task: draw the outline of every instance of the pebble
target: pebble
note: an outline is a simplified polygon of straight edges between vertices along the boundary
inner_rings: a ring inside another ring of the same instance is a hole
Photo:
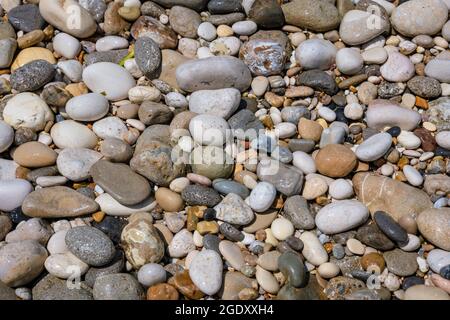
[[[78,289],[69,289],[67,285],[67,281],[58,278],[50,274],[48,274],[40,280],[32,289],[32,294],[33,300],[93,300],[92,293],[89,291],[81,287]]]
[[[203,292],[208,295],[213,295],[219,291],[222,285],[222,260],[220,256],[216,251],[212,250],[204,250],[195,255],[192,261],[189,268],[189,273],[192,280],[195,285]]]
[[[290,236],[294,234],[294,227],[292,223],[288,220],[284,218],[277,218],[272,222],[271,226],[271,230],[273,235],[276,239],[281,241],[285,240]]]
[[[256,281],[257,279],[259,285],[267,292],[274,294],[276,294],[279,290],[280,289],[279,284],[275,277],[269,272],[258,266],[256,268]]]
[[[34,60],[14,70],[10,77],[11,87],[19,92],[32,91],[39,89],[52,80],[54,76],[56,71],[53,65],[48,62],[44,60]]]
[[[364,141],[361,145],[357,147],[355,153],[359,160],[366,161],[374,161],[382,157],[388,151],[391,146],[392,142],[392,137],[387,133],[379,133],[372,136],[368,139]]]
[[[44,220],[37,218],[33,218],[19,224],[16,229],[7,234],[4,240],[9,243],[21,241],[26,240],[34,240],[38,242],[43,245],[46,245],[53,232],[48,224]]]
[[[421,144],[422,143],[419,137],[417,137],[414,133],[407,131],[402,131],[398,137],[397,136],[398,141],[401,145],[407,149],[417,149]]]
[[[81,276],[85,274],[89,267],[88,265],[69,252],[64,253],[52,254],[45,260],[45,269],[52,275],[57,277],[61,279],[67,279],[73,275],[74,269]]]
[[[234,243],[230,241],[226,240],[222,240],[219,244],[219,250],[222,255],[227,262],[232,267],[236,270],[241,270],[245,264],[244,258],[239,247]]]
[[[385,259],[388,270],[398,276],[409,276],[414,274],[418,268],[418,265],[416,260],[417,254],[413,253],[405,252],[399,249],[393,249],[395,250],[385,252],[383,255],[384,259]]]
[[[415,71],[414,66],[410,59],[401,54],[397,52],[391,52],[388,57],[388,60],[381,66],[380,71],[384,79],[393,82],[405,82],[411,79],[414,75]]]
[[[437,144],[441,147],[445,149],[450,149],[450,131],[442,131],[438,133],[437,133],[435,137]]]
[[[339,24],[339,16],[337,8],[333,4],[326,1],[296,0],[281,6],[287,23],[296,26],[317,32],[323,32],[335,29]],[[306,13],[301,9],[306,7],[310,8]]]
[[[44,263],[48,255],[46,249],[36,241],[30,240],[20,241],[6,244],[0,248],[0,281],[10,287],[17,287],[27,284],[38,276],[44,268]]]
[[[416,128],[421,119],[420,114],[410,109],[403,108],[395,103],[386,100],[378,99],[371,102],[368,107],[366,115],[367,119],[367,123],[369,127],[379,130],[383,129],[385,127],[390,127],[397,126],[404,130],[412,130]]]
[[[11,211],[18,207],[20,207],[29,193],[33,191],[33,187],[28,181],[21,179],[13,179],[9,180],[0,180],[0,210],[5,211]]]
[[[307,261],[315,266],[319,266],[324,263],[328,262],[328,255],[326,251],[315,234],[311,232],[307,231],[300,236],[300,240],[304,243],[304,247],[302,251],[302,255],[304,256]]]
[[[66,245],[70,252],[72,253],[81,260],[86,263],[93,266],[102,266],[110,262],[113,258],[116,252],[112,241],[101,231],[95,228],[87,226],[81,226],[70,229],[67,233],[65,239]]]
[[[154,286],[154,285],[165,282],[166,278],[166,272],[162,266],[158,264],[154,263],[150,263],[143,266],[139,269],[138,276],[138,280],[143,286],[148,287]]]
[[[74,120],[83,121],[93,121],[98,120],[102,118],[108,113],[109,109],[109,103],[107,99],[103,95],[96,93],[89,93],[83,95],[77,96],[70,99],[67,103],[65,109],[70,118]]]
[[[449,231],[446,227],[450,218],[450,210],[447,208],[433,209],[429,209],[422,212],[417,219],[417,224],[420,232],[426,239],[440,248],[444,250],[450,251],[450,236]]]
[[[335,178],[344,177],[348,175],[356,166],[357,158],[355,154],[348,148],[342,145],[336,144],[329,144],[320,150],[317,154],[315,159],[317,170],[322,174],[326,176]]]
[[[412,166],[408,165],[407,165],[403,167],[403,172],[407,180],[410,184],[414,186],[418,186],[422,185],[424,180],[422,176],[419,171]]]
[[[326,70],[335,62],[337,51],[336,47],[329,41],[320,39],[310,39],[301,43],[298,47],[295,52],[296,59],[303,68],[307,70],[313,69],[317,69]]]
[[[351,10],[346,12],[342,19],[339,29],[339,34],[344,42],[349,45],[358,45],[369,42],[371,40],[377,39],[378,36],[389,29],[390,25],[388,20],[381,18],[377,19],[377,24],[378,22],[377,28],[373,28],[368,21],[371,17],[372,12],[364,10]]]
[[[284,252],[284,253],[278,257],[278,265],[280,270],[287,280],[288,284],[298,288],[298,287],[302,287],[306,286],[308,281],[307,276],[306,268],[300,256],[292,252]]]
[[[350,230],[364,223],[369,218],[369,212],[366,206],[356,200],[341,200],[327,205],[320,210],[317,214],[315,220],[317,227],[323,232],[327,234],[335,234]],[[343,221],[342,216],[343,212],[345,212],[346,217]]]
[[[72,59],[76,58],[79,53],[81,49],[81,45],[79,41],[74,37],[66,33],[61,32],[56,35],[53,39],[53,47],[55,52],[64,57],[68,59]]]
[[[276,195],[276,190],[274,186],[270,183],[266,182],[261,182],[256,185],[256,187],[251,191],[249,199],[249,204],[252,209],[257,212],[263,212],[269,209],[275,199]]]
[[[251,207],[247,205],[241,197],[233,193],[230,193],[213,208],[216,212],[216,218],[223,221],[231,224],[240,225],[246,225],[250,223],[254,218],[254,214]],[[252,195],[249,196],[252,197]]]
[[[83,148],[92,149],[97,143],[97,135],[86,126],[75,121],[71,120],[65,120],[55,124],[52,128],[50,132],[52,139],[56,146],[62,149],[67,148]]]
[[[185,256],[190,252],[194,250],[195,250],[195,245],[193,241],[192,233],[185,229],[184,229],[175,234],[175,235],[168,247],[170,256],[176,258],[180,258]]]
[[[338,51],[336,55],[336,65],[339,71],[347,75],[351,75],[358,74],[361,70],[363,66],[364,61],[360,53],[356,50],[349,48],[343,48]]]
[[[353,186],[345,179],[337,179],[331,183],[328,190],[330,195],[333,199],[339,200],[343,200],[349,198],[354,194],[353,190]]]
[[[226,87],[234,87],[242,92],[250,86],[252,80],[249,69],[243,62],[236,58],[222,56],[224,57],[214,57],[186,62],[178,67],[176,71],[176,76],[179,86],[184,90],[190,92],[201,90],[211,90],[220,89]],[[216,72],[212,73],[208,72],[211,66],[214,66]]]
[[[418,285],[412,286],[405,291],[405,295],[404,300],[450,300],[450,296],[443,290],[437,287],[428,286],[420,284]]]
[[[95,300],[143,300],[144,295],[144,291],[142,287],[139,283],[137,279],[130,274],[124,273],[117,273],[115,274],[103,275],[97,278],[93,287],[93,295]]]
[[[193,140],[198,143],[203,145],[222,146],[227,140],[229,136],[229,131],[228,133],[229,126],[227,122],[222,118],[218,116],[207,114],[203,114],[194,117],[190,122],[189,127]]]
[[[225,88],[227,89],[211,90],[199,90],[191,94],[189,101],[189,110],[198,114],[208,114],[228,119],[233,115],[239,106],[241,99],[241,95],[239,90],[232,88]]]
[[[434,35],[440,31],[447,20],[445,12],[448,9],[443,1],[435,0],[426,0],[424,1],[414,0],[409,2],[403,3],[394,9],[392,13],[391,20],[394,28],[400,33],[411,38],[418,35]],[[424,19],[425,23],[417,23],[418,19]],[[426,18],[431,16],[435,18],[431,20]]]
[[[141,36],[137,39],[135,43],[135,59],[138,66],[140,70],[146,76],[150,79],[157,78],[161,71],[162,56],[157,42],[150,37]]]
[[[128,96],[128,91],[135,86],[135,81],[126,69],[110,62],[99,62],[90,65],[84,69],[82,77],[84,82],[90,90],[101,95],[103,93],[105,97],[109,100],[115,101],[127,98]]]

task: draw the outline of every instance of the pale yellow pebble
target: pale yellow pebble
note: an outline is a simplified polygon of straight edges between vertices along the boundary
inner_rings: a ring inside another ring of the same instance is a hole
[[[321,118],[319,119],[317,119],[316,122],[320,124],[324,129],[328,128],[328,124],[327,124],[326,120],[325,120]]]
[[[340,268],[335,263],[329,262],[327,262],[320,265],[317,270],[320,276],[325,279],[329,279],[337,276],[340,272]]]
[[[11,66],[11,72],[18,68],[32,61],[39,60],[44,60],[52,64],[56,64],[56,60],[51,51],[45,48],[37,47],[29,47],[19,52],[19,53]]]
[[[424,122],[423,125],[423,127],[429,131],[434,132],[437,130],[436,124],[435,126],[433,123],[429,122]]]
[[[346,244],[347,245],[347,249],[352,253],[356,255],[363,255],[365,251],[365,247],[364,246],[359,240],[352,238],[353,239],[349,239]]]
[[[217,28],[217,35],[220,37],[226,37],[231,36],[235,33],[234,32],[231,27],[230,27],[226,25],[219,25]]]

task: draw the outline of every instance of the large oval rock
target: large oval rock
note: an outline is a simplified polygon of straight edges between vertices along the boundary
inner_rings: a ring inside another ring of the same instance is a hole
[[[74,288],[67,286],[67,281],[58,278],[50,274],[49,274],[44,277],[34,286],[32,290],[32,294],[33,300],[93,300],[92,293],[81,286],[78,288]]]
[[[107,99],[115,101],[127,98],[128,96],[128,91],[137,84],[134,79],[126,69],[116,64],[108,62],[99,62],[90,65],[84,69],[82,76],[84,82],[91,91],[101,94],[104,94]]]
[[[109,107],[109,103],[107,99],[103,95],[96,93],[90,93],[78,96],[77,96],[70,99],[66,104],[65,109],[67,113],[73,120],[84,121],[94,121],[102,118],[108,113]]]
[[[90,173],[95,183],[102,187],[105,191],[122,204],[127,205],[134,205],[139,203],[146,199],[151,193],[150,185],[146,179],[133,171],[131,169],[127,164],[116,164],[103,160],[99,160],[90,168]]]
[[[417,223],[419,230],[423,237],[438,247],[447,251],[450,251],[450,208],[441,208],[437,209],[434,208],[423,211],[417,218]]]
[[[324,32],[336,29],[339,25],[339,16],[338,9],[334,6],[332,2],[325,0],[295,0],[281,6],[287,23],[312,31],[319,32]]]
[[[396,221],[404,215],[411,214],[419,215],[424,210],[432,207],[432,204],[427,194],[423,191],[396,180],[368,173],[357,173],[352,179],[357,198],[368,207],[369,211],[373,214],[377,211],[383,211],[391,215]]]
[[[334,234],[344,232],[352,229],[364,223],[369,218],[369,212],[366,206],[360,202],[355,200],[340,200],[327,205],[318,212],[315,218],[315,222],[319,230],[326,234]]]
[[[441,31],[443,25],[447,22],[448,14],[448,8],[444,2],[440,0],[412,0],[403,3],[394,9],[391,16],[391,20],[394,28],[400,33],[411,38],[418,35],[434,35]]]
[[[46,249],[36,241],[32,240],[26,240],[7,244],[0,248],[0,281],[11,287],[16,287],[24,285],[30,282],[40,274],[44,268],[44,263],[48,255]]]
[[[181,89],[190,92],[201,90],[211,90],[232,87],[244,91],[250,86],[252,79],[249,69],[242,61],[234,57],[223,56],[221,57],[213,57],[189,61],[182,64],[176,69],[176,79]],[[210,72],[213,68],[216,72]]]
[[[39,2],[39,9],[42,16],[48,23],[54,26],[58,29],[79,38],[87,38],[94,34],[97,29],[97,25],[95,21],[87,10],[80,6],[78,2],[74,0],[66,0],[62,1],[56,0],[43,0]]]
[[[56,186],[54,187],[43,188],[32,192],[23,200],[22,209],[23,213],[31,217],[54,218],[71,217],[75,217],[92,213],[98,210],[98,205],[96,202],[80,193],[70,188],[62,186]]]
[[[387,127],[399,126],[401,129],[411,131],[417,127],[421,120],[420,114],[415,111],[402,107],[394,102],[386,100],[377,99],[370,102],[366,113],[368,126],[377,130],[381,130]]]
[[[357,147],[355,153],[359,160],[366,161],[374,161],[378,159],[384,155],[389,149],[392,143],[392,137],[387,133],[380,133],[372,136]]]
[[[156,228],[152,225],[152,219],[150,215],[146,213],[137,213],[129,217],[129,224],[124,227],[121,236],[121,245],[125,253],[127,259],[135,269],[139,269],[142,266],[148,263],[157,263],[164,257],[164,243],[161,239]]]

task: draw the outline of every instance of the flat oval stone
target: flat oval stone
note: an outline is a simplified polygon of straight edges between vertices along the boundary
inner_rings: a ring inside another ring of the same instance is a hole
[[[372,101],[369,105],[366,114],[368,127],[381,130],[385,127],[392,127],[397,126],[404,130],[414,130],[421,121],[421,115],[415,111],[405,108],[393,102],[386,100],[377,99]]]
[[[423,285],[423,284],[412,286],[405,291],[405,295],[404,300],[450,300],[450,296],[442,289],[437,287]]]
[[[427,257],[427,262],[433,272],[439,273],[442,272],[443,269],[449,265],[450,265],[450,252],[439,249],[434,249],[429,252],[429,253]]]
[[[95,21],[87,10],[80,6],[78,2],[74,0],[67,0],[63,3],[57,0],[44,0],[39,2],[39,9],[42,16],[48,23],[65,32],[78,38],[85,38],[89,37],[95,33],[97,26]],[[76,25],[74,25],[73,17],[70,13],[74,10],[79,14],[76,21]],[[72,11],[68,10],[70,7]]]
[[[434,35],[439,32],[447,21],[448,13],[447,14],[448,8],[443,1],[437,0],[412,0],[403,3],[394,9],[391,16],[391,20],[394,28],[402,34],[409,37],[413,37],[419,35]],[[429,19],[429,17],[433,17],[433,19]]]
[[[350,197],[353,196],[353,187],[350,182],[347,181],[349,180],[342,179],[338,179],[334,181],[329,185],[329,195],[334,199],[338,200],[342,200]]]
[[[194,141],[202,145],[222,147],[225,144],[229,136],[229,126],[227,122],[221,117],[208,114],[203,114],[193,117],[189,124],[189,130],[191,134]]]
[[[150,79],[157,78],[161,70],[161,66],[162,58],[160,49],[157,42],[149,37],[139,37],[135,43],[135,59],[138,66],[141,71]]]
[[[34,91],[41,88],[52,80],[56,72],[55,66],[44,60],[34,60],[14,70],[11,75],[10,80],[12,88],[20,92],[30,91]]]
[[[256,279],[258,283],[265,291],[270,293],[275,294],[279,291],[280,287],[278,282],[271,272],[265,270],[259,266],[256,266]]]
[[[218,193],[218,192],[213,189],[204,186],[198,185],[189,185],[183,190],[181,195],[183,199],[187,204],[192,206],[201,205],[205,205],[209,207],[217,206],[216,205],[223,200]]]
[[[315,222],[306,200],[306,199],[299,195],[295,195],[287,198],[284,204],[284,212],[281,214],[293,224],[296,229],[304,229],[309,230],[315,227]]]
[[[54,186],[56,187],[51,187],[39,189],[27,195],[23,202],[22,207],[24,214],[33,217],[52,218],[75,217],[84,215],[96,212],[99,208],[98,204],[89,198],[74,190],[63,186]]]
[[[435,245],[444,250],[450,251],[450,230],[449,226],[450,220],[450,208],[441,208],[437,209],[433,208],[424,211],[419,215],[417,219],[417,223],[419,230],[423,237]]]
[[[284,4],[281,6],[287,23],[305,29],[317,32],[324,32],[332,30],[338,27],[339,23],[339,15],[338,10],[332,3],[321,0],[317,1],[313,0],[296,0]],[[308,10],[304,10],[304,8],[308,8]]]
[[[328,144],[317,153],[315,160],[316,166],[319,172],[324,175],[330,177],[344,177],[348,175],[355,167],[357,163],[357,159],[356,156],[351,149],[339,144]]]
[[[130,206],[126,206],[121,204],[110,195],[107,193],[103,193],[96,198],[95,201],[100,207],[101,211],[102,211],[109,215],[118,216],[128,216],[134,213],[143,212],[149,212],[155,208],[157,204],[156,200],[152,196],[139,203],[135,205]]]
[[[133,171],[131,169],[127,164],[116,164],[103,160],[99,160],[90,168],[90,173],[95,183],[99,185],[110,195],[120,203],[124,205],[134,205],[139,203],[146,199],[151,194],[150,185],[146,179]]]
[[[189,268],[189,274],[194,284],[204,293],[209,295],[213,295],[219,291],[222,285],[222,276],[223,266],[222,260],[220,256],[216,251],[212,250],[204,250],[195,255],[195,256],[191,262]]]
[[[313,265],[318,266],[328,261],[328,255],[326,251],[315,234],[311,232],[307,231],[300,236],[300,240],[304,243],[304,247],[302,253],[306,260]]]
[[[232,87],[242,91],[246,90],[250,86],[252,79],[249,69],[242,61],[234,57],[223,57],[214,57],[189,61],[182,64],[176,69],[176,79],[181,89],[190,92],[201,90],[210,90],[221,89],[225,87]],[[210,72],[211,68],[213,68],[217,71],[213,73]]]
[[[94,132],[90,130],[87,126],[83,125],[72,120],[65,120],[55,124],[51,129],[50,134],[52,138],[55,145],[61,149],[68,148],[85,148],[92,149],[97,143],[97,137]]]
[[[17,287],[27,284],[38,276],[44,270],[44,263],[48,255],[46,249],[36,241],[31,240],[18,241],[20,242],[8,243],[0,248],[0,281],[11,287]]]
[[[57,163],[58,171],[65,177],[73,181],[81,181],[86,179],[90,177],[89,171],[93,164],[100,160],[103,156],[99,152],[85,148],[65,148],[58,154]]]
[[[92,91],[100,94],[104,94],[107,99],[110,100],[115,101],[124,99],[128,97],[128,91],[136,85],[135,80],[127,70],[116,64],[108,62],[99,62],[90,65],[83,70],[82,78],[87,87]]]
[[[27,180],[21,179],[2,180],[0,182],[0,211],[11,211],[21,206],[24,200],[29,193],[33,191],[32,185]]]
[[[68,34],[61,32],[56,35],[53,39],[53,47],[55,51],[60,55],[68,59],[74,59],[79,53],[81,49],[81,45],[79,41],[74,37]]]
[[[371,26],[372,13],[370,10],[366,11],[360,10],[351,10],[346,12],[341,21],[339,30],[339,34],[344,42],[349,45],[358,45],[366,43],[371,40],[376,38],[376,37],[389,30],[390,24],[388,20],[382,18],[376,19],[381,23],[376,28]]]
[[[78,289],[69,289],[67,285],[67,281],[58,278],[50,274],[49,274],[44,277],[34,286],[32,290],[32,294],[33,300],[93,300],[92,294],[87,290],[82,287]]]
[[[369,212],[366,206],[356,200],[340,200],[327,205],[320,210],[317,214],[315,220],[317,226],[323,233],[330,234],[334,234],[344,232],[352,229],[364,223],[369,218]]]
[[[366,140],[360,145],[356,149],[355,153],[359,160],[370,162],[368,161],[374,161],[382,157],[389,149],[392,143],[392,138],[390,134],[382,132],[384,133],[379,133],[372,136]]]
[[[86,263],[93,266],[102,266],[110,262],[113,258],[116,252],[113,242],[102,232],[99,229],[88,226],[81,226],[70,229],[67,233],[65,239],[66,245],[70,252],[72,253],[81,260]]]
[[[102,118],[108,113],[109,109],[109,103],[107,99],[103,95],[96,93],[90,93],[78,96],[77,96],[70,99],[67,103],[65,107],[66,112],[73,120],[84,121],[94,121]]]
[[[293,165],[301,170],[304,174],[315,173],[316,171],[316,165],[313,158],[308,154],[306,152],[300,151],[295,151],[293,154],[293,162],[292,160]]]
[[[226,195],[230,193],[233,193],[238,195],[243,199],[247,198],[249,196],[250,192],[247,187],[237,182],[228,180],[222,180],[218,179],[213,181],[213,188],[216,190],[220,193]]]
[[[245,264],[244,258],[239,246],[232,242],[227,240],[224,240],[219,243],[219,250],[223,257],[228,263],[232,267],[237,270],[241,270],[241,269]]]
[[[39,142],[31,141],[20,145],[13,153],[13,158],[19,165],[30,168],[36,168],[54,165],[57,157],[57,153],[52,149],[46,145]]]

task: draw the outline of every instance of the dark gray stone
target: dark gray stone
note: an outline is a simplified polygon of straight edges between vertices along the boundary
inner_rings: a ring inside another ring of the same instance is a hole
[[[306,286],[308,282],[308,273],[306,268],[300,256],[296,253],[287,251],[282,254],[278,259],[278,265],[279,269],[287,279],[289,285],[297,288]]]
[[[299,75],[296,82],[300,85],[308,86],[318,91],[322,91],[329,95],[333,95],[337,93],[339,89],[335,81],[332,76],[325,72],[321,70],[308,70]]]
[[[299,195],[295,195],[288,198],[285,202],[284,206],[284,210],[282,214],[285,218],[292,222],[292,223],[296,229],[302,229],[309,230],[315,228],[315,222],[314,218],[311,213],[308,203],[306,199]]]
[[[409,239],[406,230],[401,227],[393,218],[386,213],[382,211],[378,211],[374,213],[373,219],[381,230],[386,234],[388,238],[399,244],[400,248],[401,247],[405,246],[408,242]]]
[[[209,0],[156,0],[152,1],[154,2],[168,8],[179,5],[182,6],[193,9],[197,11],[204,9],[208,1]]]
[[[307,139],[290,139],[288,143],[288,145],[289,149],[293,152],[298,151],[302,151],[308,153],[312,152],[314,149],[316,144],[315,141]]]
[[[212,207],[218,204],[222,199],[217,191],[211,188],[199,185],[189,185],[182,191],[181,195],[183,199],[187,204],[192,206],[199,205],[204,205],[208,207]]]
[[[79,4],[84,8],[90,13],[97,23],[103,22],[104,18],[104,14],[107,8],[107,6],[104,0],[79,0]]]
[[[19,68],[14,71],[11,75],[10,80],[12,88],[20,92],[30,91],[34,91],[41,88],[46,84],[50,82],[54,78],[56,71],[54,66],[48,62],[44,60],[37,60],[30,62]]]
[[[375,223],[370,223],[372,224],[365,225],[361,227],[357,230],[356,238],[366,245],[375,248],[375,249],[384,251],[394,249],[395,245],[378,227]]]
[[[241,4],[242,0],[210,0],[208,3],[208,11],[212,13],[213,14],[223,14],[235,12],[239,12],[243,11],[242,5]]]
[[[241,140],[245,140],[247,139],[251,140],[255,138],[258,134],[260,130],[264,130],[264,126],[259,119],[256,118],[253,112],[247,109],[243,109],[228,119],[228,123],[233,132],[233,136]]]
[[[139,37],[135,43],[135,59],[137,64],[139,68],[147,78],[152,79],[159,77],[161,70],[161,64],[162,60],[161,51],[158,44],[152,39],[148,37]]]
[[[99,268],[93,267],[90,268],[85,275],[85,282],[88,286],[92,288],[97,278],[104,275],[120,273],[124,269],[125,265],[124,253],[121,251],[117,251],[115,256],[113,260],[107,266]]]
[[[81,226],[70,229],[67,233],[65,239],[66,245],[70,252],[86,263],[92,266],[103,266],[109,263],[115,257],[116,250],[112,241],[102,232],[98,229],[88,226]]]
[[[428,99],[436,98],[440,96],[442,92],[442,89],[439,81],[435,79],[430,77],[420,76],[415,76],[407,82],[408,88],[416,95]]]
[[[221,234],[222,234],[229,240],[236,242],[242,241],[244,238],[244,234],[237,229],[237,228],[232,225],[228,223],[225,222],[220,225],[219,229]]]
[[[212,24],[217,26],[222,24],[227,25],[231,25],[239,21],[245,20],[245,14],[241,13],[228,13],[230,14],[216,15],[212,15],[208,17],[206,21],[211,22]]]
[[[230,193],[233,193],[238,195],[243,199],[247,198],[249,196],[250,192],[248,188],[247,188],[243,185],[235,181],[231,180],[219,179],[217,179],[213,181],[213,188],[219,192],[221,194],[226,195]]]
[[[248,18],[252,20],[257,23],[259,27],[267,29],[276,29],[282,27],[285,21],[285,18],[281,7],[276,0],[255,0],[248,13]]]
[[[39,6],[32,4],[23,4],[25,5],[20,5],[12,9],[8,13],[8,20],[16,29],[21,30],[27,33],[38,29],[43,29],[44,25],[45,25],[45,21],[42,17],[39,11]]]
[[[417,259],[417,253],[413,252],[406,252],[402,250],[398,249],[391,250],[393,251],[384,252],[383,257],[386,263],[388,270],[398,276],[407,276],[414,275],[418,268]]]

